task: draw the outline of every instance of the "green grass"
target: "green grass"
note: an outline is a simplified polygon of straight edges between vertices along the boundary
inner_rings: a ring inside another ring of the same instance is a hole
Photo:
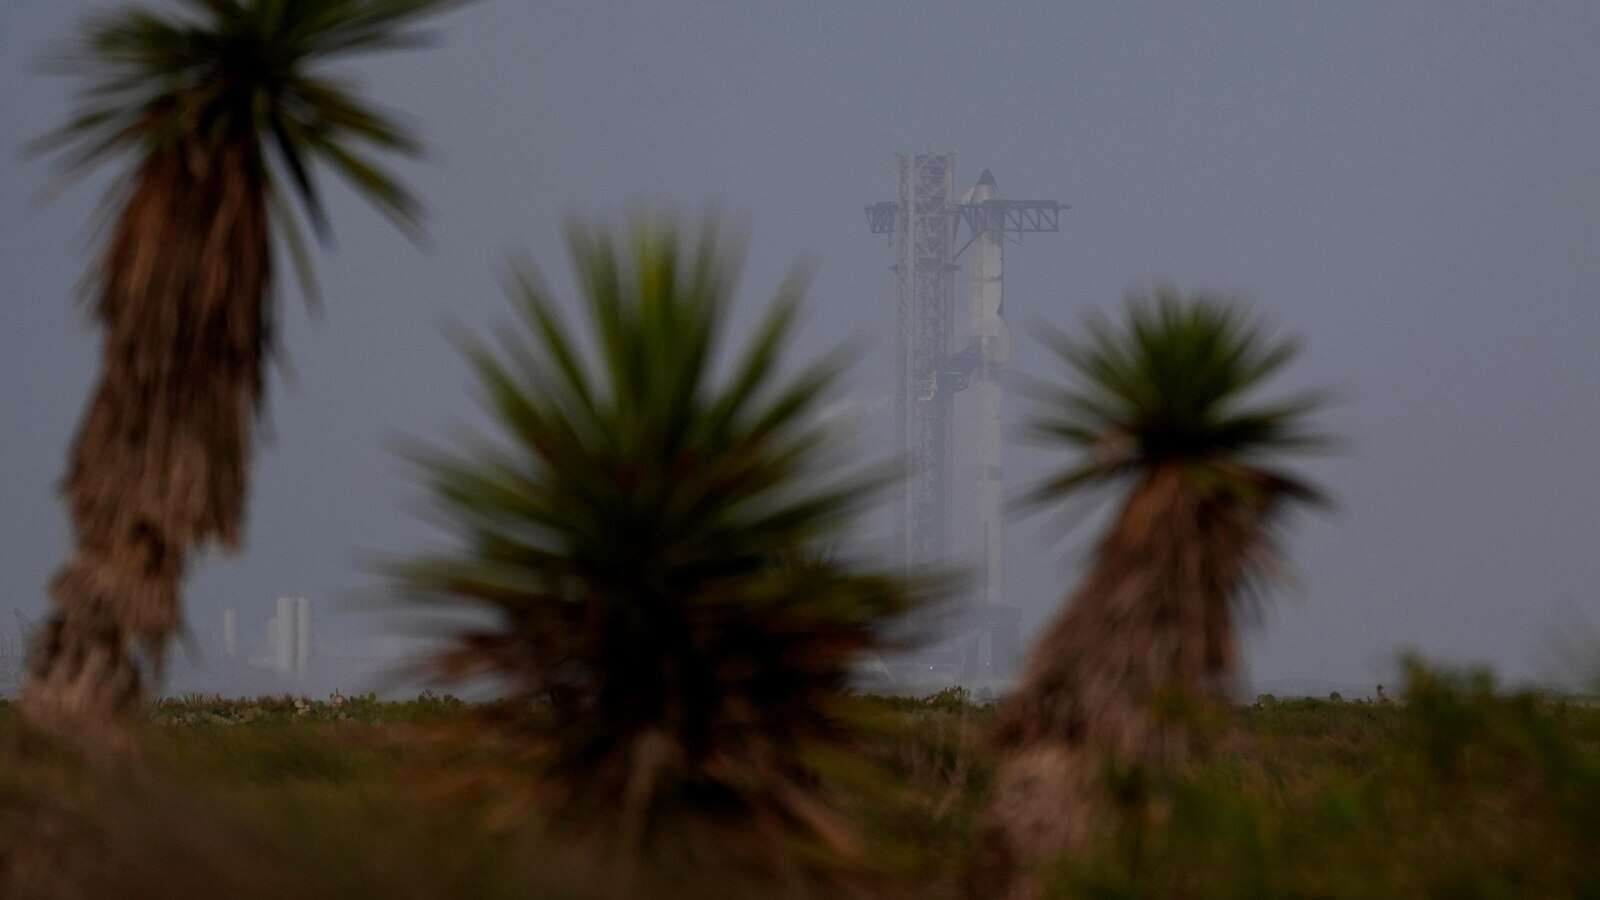
[[[516,792],[493,787],[520,763],[503,745],[472,737],[465,703],[427,695],[403,704],[364,698],[231,700],[197,697],[161,703],[141,730],[139,766],[91,769],[25,730],[0,701],[0,896],[51,898],[256,898],[591,897],[606,893],[609,873],[579,867],[573,854],[539,827],[538,806],[508,804]],[[1150,776],[1141,801],[1109,816],[1095,851],[1055,867],[1050,896],[1094,898],[1397,898],[1600,897],[1600,708],[1525,695],[1505,697],[1471,678],[1420,674],[1406,703],[1268,701],[1241,709],[1207,735],[1205,760],[1178,776]],[[869,897],[961,897],[993,762],[984,737],[989,711],[956,692],[925,700],[873,699],[865,704],[880,733],[848,758],[816,761],[824,786],[864,832],[866,862],[855,874]],[[736,872],[704,869],[646,874],[650,897],[777,896]]]

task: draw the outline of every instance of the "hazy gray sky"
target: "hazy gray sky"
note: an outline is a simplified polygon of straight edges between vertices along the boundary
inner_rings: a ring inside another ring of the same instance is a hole
[[[1341,500],[1338,515],[1297,523],[1292,544],[1300,578],[1252,637],[1253,674],[1370,682],[1404,646],[1453,660],[1486,660],[1517,676],[1548,674],[1552,639],[1600,609],[1600,3],[1568,2],[975,3],[971,2],[484,2],[441,21],[443,48],[373,60],[360,67],[373,95],[411,115],[433,153],[404,172],[431,207],[432,246],[422,254],[346,193],[331,199],[338,245],[319,259],[326,313],[314,321],[291,299],[285,334],[296,377],[273,394],[274,442],[261,452],[245,553],[202,562],[187,591],[194,630],[209,639],[224,605],[237,605],[248,629],[280,592],[327,596],[364,584],[357,552],[413,546],[425,532],[403,505],[414,496],[385,444],[399,434],[432,434],[471,415],[465,373],[436,327],[445,315],[484,325],[504,315],[494,269],[510,250],[528,249],[564,284],[558,225],[567,212],[614,215],[636,200],[695,210],[714,202],[753,224],[746,302],[762,299],[794,256],[809,251],[822,261],[804,339],[813,350],[858,331],[889,335],[889,248],[867,233],[862,205],[891,196],[894,151],[955,150],[962,184],[992,168],[1004,195],[1070,202],[1062,235],[1038,236],[1008,253],[1006,308],[1016,330],[1041,317],[1068,326],[1151,280],[1243,291],[1309,347],[1287,383],[1341,385],[1348,398],[1327,420],[1350,444],[1344,456],[1309,467]],[[45,581],[66,550],[66,527],[53,488],[95,369],[95,342],[72,301],[103,176],[39,207],[30,204],[51,170],[16,154],[21,142],[61,120],[69,84],[37,74],[38,53],[97,3],[0,1],[0,140],[0,612],[43,610]],[[1075,545],[1051,542],[1041,520],[1013,528],[1011,586],[1032,622],[1051,612],[1071,583]],[[879,392],[888,364],[876,356],[856,374],[863,393]],[[1024,336],[1014,362],[1037,373],[1048,358]],[[1038,473],[1041,460],[1019,448],[1007,462],[1011,474]]]

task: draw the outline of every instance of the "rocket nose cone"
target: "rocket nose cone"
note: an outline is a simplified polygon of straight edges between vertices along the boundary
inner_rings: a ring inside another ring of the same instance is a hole
[[[978,180],[976,185],[983,186],[987,186],[991,188],[997,188],[996,182],[993,176],[989,170],[985,169]]]

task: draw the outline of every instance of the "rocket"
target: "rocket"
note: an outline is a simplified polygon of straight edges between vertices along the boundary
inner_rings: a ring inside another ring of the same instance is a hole
[[[1005,603],[1004,526],[1002,517],[1003,459],[1000,376],[1010,357],[1011,335],[1003,314],[1003,261],[1004,235],[997,223],[986,222],[987,227],[975,236],[969,251],[968,323],[979,357],[968,387],[974,412],[976,534],[980,542],[978,576],[982,611],[986,613]],[[979,204],[999,199],[997,185],[990,171],[984,170],[970,193],[969,204]]]
[[[1003,284],[1004,243],[1007,234],[1058,233],[1063,204],[1048,200],[1001,199],[994,176],[987,171],[952,204],[953,157],[948,154],[901,154],[897,155],[898,201],[880,201],[866,207],[869,229],[874,235],[894,234],[896,342],[892,396],[898,447],[907,457],[911,474],[895,508],[896,542],[902,562],[909,567],[939,562],[956,536],[961,567],[972,576],[956,632],[940,627],[945,638],[939,652],[960,652],[966,677],[1008,678],[1020,656],[1020,608],[1008,602],[1005,565],[1002,382],[1011,352],[1011,334],[1005,319]],[[968,283],[964,303],[954,297],[955,271],[964,266]],[[957,249],[954,241],[964,225],[971,237]]]

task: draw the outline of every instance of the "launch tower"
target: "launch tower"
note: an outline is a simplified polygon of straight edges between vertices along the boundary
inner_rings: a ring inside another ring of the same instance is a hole
[[[896,338],[892,377],[897,449],[910,468],[894,509],[899,563],[912,570],[948,562],[952,521],[970,529],[979,542],[974,601],[953,624],[944,644],[960,652],[965,677],[1008,675],[1018,656],[1017,614],[1004,592],[1003,443],[1000,376],[1010,354],[1010,334],[1004,318],[1003,268],[1006,234],[1059,232],[1059,214],[1066,207],[1054,201],[1002,200],[994,178],[986,169],[975,185],[958,198],[954,193],[954,154],[897,154],[898,198],[865,208],[871,233],[891,235],[894,251]],[[968,443],[974,462],[972,504],[951,508],[953,442]],[[970,389],[975,424],[970,432],[952,435],[952,406],[957,393]],[[957,308],[954,288],[964,254],[968,272],[963,306]]]

